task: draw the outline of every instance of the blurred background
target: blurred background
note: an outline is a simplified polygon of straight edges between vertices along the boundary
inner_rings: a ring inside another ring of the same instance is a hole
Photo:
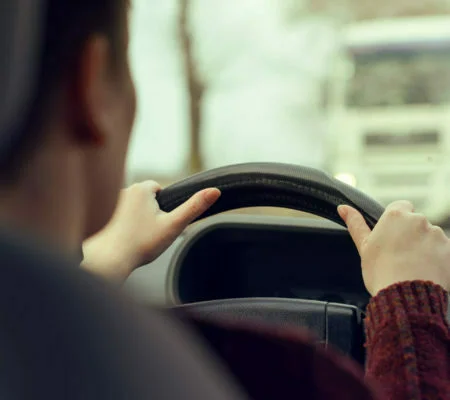
[[[146,179],[155,179],[166,185],[195,172],[234,163],[262,161],[283,162],[310,166],[325,170],[339,179],[364,191],[384,204],[397,199],[409,199],[435,223],[448,227],[450,207],[450,0],[279,0],[134,0],[131,29],[131,60],[138,93],[139,106],[134,134],[128,159],[127,178],[129,183]],[[257,212],[282,212],[266,209]]]

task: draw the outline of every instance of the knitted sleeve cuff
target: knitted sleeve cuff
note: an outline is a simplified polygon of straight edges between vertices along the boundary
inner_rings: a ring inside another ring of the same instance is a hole
[[[367,344],[371,341],[375,332],[389,324],[395,321],[407,321],[409,316],[418,315],[427,315],[445,321],[448,307],[448,294],[442,287],[431,282],[419,281],[409,281],[392,285],[380,291],[376,296],[372,298],[367,308],[365,323]]]

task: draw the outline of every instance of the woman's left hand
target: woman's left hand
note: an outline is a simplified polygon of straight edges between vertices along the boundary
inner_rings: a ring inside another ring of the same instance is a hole
[[[84,268],[118,283],[123,283],[133,270],[153,261],[167,249],[189,224],[202,214],[220,198],[220,190],[212,188],[200,191],[172,212],[168,213],[161,211],[156,200],[156,195],[161,189],[160,185],[153,181],[144,181],[122,190],[115,213],[109,223],[99,232],[84,242],[83,247],[84,259],[82,264]]]

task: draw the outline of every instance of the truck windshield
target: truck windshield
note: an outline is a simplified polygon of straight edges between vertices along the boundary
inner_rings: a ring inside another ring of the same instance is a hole
[[[349,55],[353,65],[353,72],[348,82],[346,93],[346,99],[347,107],[355,108],[386,107],[413,105],[440,105],[450,103],[450,43],[428,43],[401,45],[392,45],[380,47],[361,47],[349,49]]]

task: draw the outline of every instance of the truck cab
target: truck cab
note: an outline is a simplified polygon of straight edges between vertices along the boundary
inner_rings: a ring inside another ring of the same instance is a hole
[[[361,22],[347,26],[343,31],[339,54],[331,81],[328,103],[329,118],[328,169],[339,179],[359,188],[384,204],[400,199],[406,199],[413,202],[417,210],[424,213],[435,223],[441,223],[450,213],[450,17],[417,17]]]

